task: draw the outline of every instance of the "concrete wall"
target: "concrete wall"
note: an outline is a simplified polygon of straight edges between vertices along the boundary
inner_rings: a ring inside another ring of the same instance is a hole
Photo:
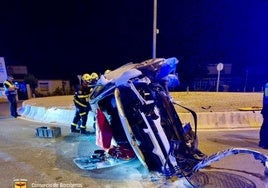
[[[234,111],[230,112],[205,112],[197,113],[197,120],[198,128],[202,129],[213,128],[257,128],[261,126],[263,119],[262,114],[258,111]],[[188,123],[189,121],[194,129],[194,120],[191,114],[189,113],[179,113],[180,120],[184,123]]]
[[[0,87],[0,98],[6,98],[4,90],[4,88]]]
[[[198,129],[222,129],[229,128],[227,129],[238,128],[258,128],[261,126],[263,119],[260,111],[236,111],[232,112],[211,112],[199,113],[197,114],[198,118]],[[62,109],[58,107],[45,108],[45,107],[27,105],[27,101],[23,103],[22,109],[20,107],[19,113],[27,119],[29,119],[47,123],[57,123],[66,125],[70,126],[75,113],[75,109]],[[191,123],[193,130],[194,128],[193,116],[189,113],[179,113],[179,117],[183,123]],[[94,121],[94,114],[90,111],[88,118],[87,127],[91,129],[93,125]]]
[[[4,88],[0,87],[0,102],[6,102],[7,100],[4,90]]]

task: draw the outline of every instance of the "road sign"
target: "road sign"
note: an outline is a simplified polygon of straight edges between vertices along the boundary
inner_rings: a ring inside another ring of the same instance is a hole
[[[7,76],[7,74],[4,58],[2,57],[0,57],[0,83],[2,83],[6,80]]]
[[[219,89],[220,75],[220,72],[223,68],[224,67],[222,63],[218,63],[217,68],[218,73],[217,84],[216,89],[217,93]]]
[[[223,69],[224,66],[223,63],[218,63],[217,68],[218,71],[224,70]]]

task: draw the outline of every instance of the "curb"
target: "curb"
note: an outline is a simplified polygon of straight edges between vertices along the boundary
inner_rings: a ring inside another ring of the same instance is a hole
[[[43,123],[48,123],[65,125],[66,126],[70,126],[71,123],[73,119],[75,112],[75,110],[71,110],[63,109],[55,107],[49,108],[35,106],[27,105],[23,105],[19,110],[19,114],[24,118],[28,120],[31,120]],[[87,127],[92,127],[93,130],[93,127],[94,121],[93,114],[91,111],[88,115]]]
[[[231,112],[203,112],[197,113],[197,125],[198,129],[203,129],[234,128],[257,128],[261,126],[263,119],[262,114],[258,111],[235,111]],[[181,118],[182,122],[184,122],[184,120],[188,120],[191,124],[192,125],[194,125],[193,118],[191,114],[189,113],[179,113],[179,117]]]
[[[256,128],[261,126],[263,119],[260,111],[236,111],[232,112],[203,112],[197,113],[197,129],[204,129],[233,128]],[[18,112],[26,119],[46,123],[60,124],[64,125],[69,126],[73,119],[76,110],[70,110],[58,108],[57,107],[49,108],[27,105],[23,105]],[[190,113],[179,113],[179,116],[183,123],[188,123],[189,121],[193,127],[194,125],[193,118]],[[94,122],[93,113],[89,113],[87,123],[87,127],[93,127]]]

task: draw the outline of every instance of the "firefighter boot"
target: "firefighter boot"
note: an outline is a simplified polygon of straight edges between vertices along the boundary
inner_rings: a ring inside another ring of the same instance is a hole
[[[73,133],[79,133],[79,130],[76,129],[76,126],[72,125],[71,126],[70,130],[72,134]]]
[[[91,133],[90,132],[85,130],[87,129],[85,128],[80,128],[80,133],[83,134],[87,135]]]

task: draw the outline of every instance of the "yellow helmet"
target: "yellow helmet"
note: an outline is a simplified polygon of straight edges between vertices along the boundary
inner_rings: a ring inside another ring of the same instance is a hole
[[[104,74],[107,74],[112,71],[110,69],[106,69],[108,70],[105,70]]]
[[[98,74],[94,72],[92,73],[91,73],[90,77],[91,75],[91,79],[96,80],[100,79],[99,78]]]
[[[90,75],[87,73],[86,73],[82,75],[82,79],[83,81],[87,81],[87,82],[91,80],[92,79],[91,75]]]

